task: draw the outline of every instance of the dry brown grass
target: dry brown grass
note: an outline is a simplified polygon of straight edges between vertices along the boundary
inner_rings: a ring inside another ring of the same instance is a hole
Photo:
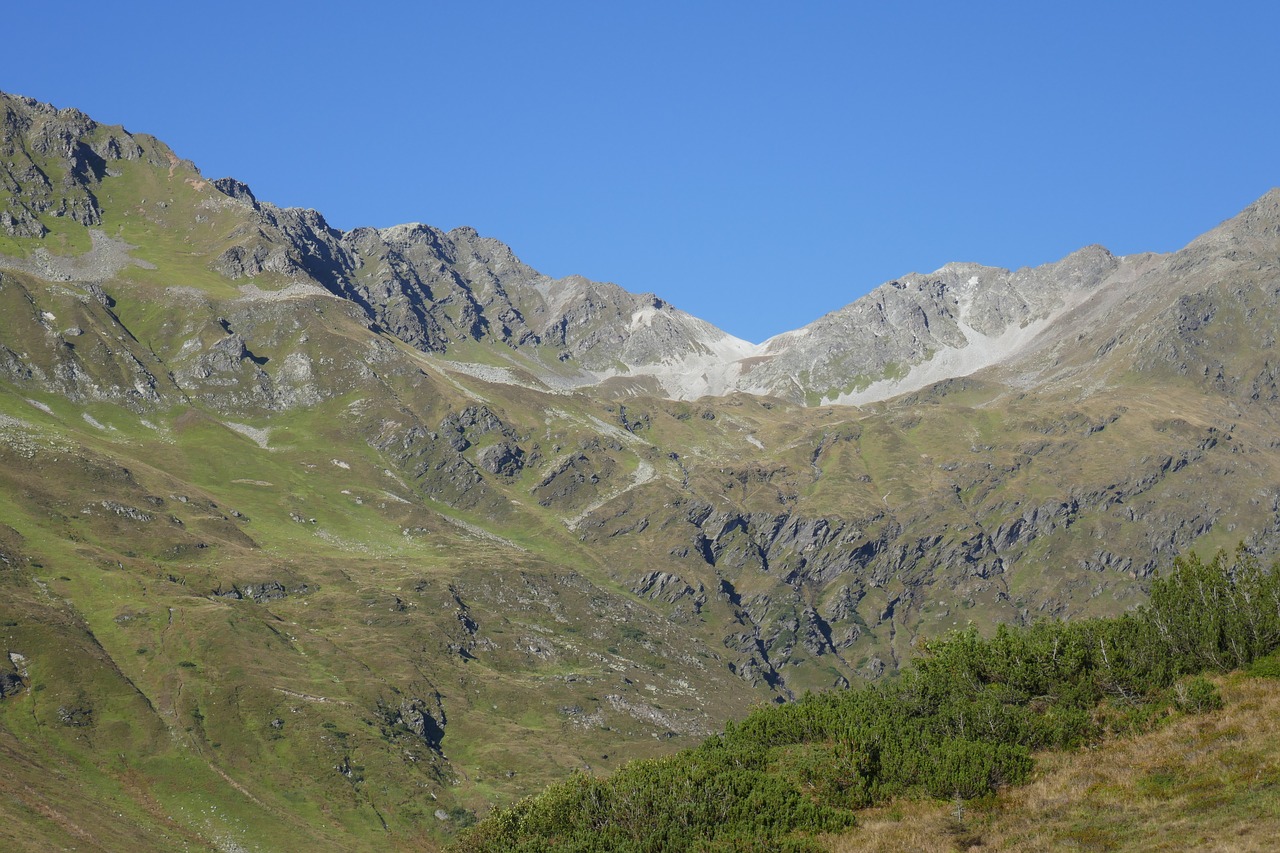
[[[953,804],[935,802],[902,802],[863,813],[860,827],[847,835],[826,839],[832,853],[861,851],[1042,850],[1122,851],[1272,851],[1280,849],[1280,681],[1232,676],[1217,681],[1227,705],[1222,711],[1176,719],[1156,732],[1073,753],[1052,752],[1038,756],[1036,776],[1030,784],[1003,792],[990,803],[968,807],[958,822]]]

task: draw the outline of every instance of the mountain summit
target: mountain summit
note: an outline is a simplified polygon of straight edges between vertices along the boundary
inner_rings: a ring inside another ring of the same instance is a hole
[[[950,264],[933,273],[907,275],[799,329],[754,346],[671,306],[653,294],[639,294],[574,276],[554,280],[524,265],[505,244],[464,227],[447,232],[419,224],[337,231],[315,210],[281,209],[259,200],[245,184],[230,178],[206,181],[184,163],[191,200],[206,210],[221,210],[230,227],[213,236],[208,229],[181,229],[208,272],[270,292],[289,285],[317,286],[358,306],[370,322],[425,353],[435,353],[489,379],[556,390],[595,388],[613,395],[651,394],[684,400],[743,391],[808,404],[866,404],[1012,360],[1071,323],[1084,305],[1123,298],[1149,257],[1116,258],[1100,247],[1087,247],[1056,263],[1013,271],[970,264]],[[44,237],[50,216],[92,227],[102,223],[101,193],[112,184],[110,161],[139,161],[174,169],[179,159],[160,142],[96,124],[77,110],[60,110],[26,99],[4,95],[4,201],[0,228],[12,238]],[[1263,235],[1274,222],[1274,193],[1189,249],[1199,253],[1249,225]],[[50,158],[51,170],[39,168],[33,158]]]

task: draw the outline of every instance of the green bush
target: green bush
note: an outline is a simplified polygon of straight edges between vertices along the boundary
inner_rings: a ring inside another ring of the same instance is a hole
[[[851,809],[866,807],[873,802],[872,786],[876,771],[874,759],[868,751],[859,749],[849,742],[827,742],[799,744],[775,748],[771,753],[769,762],[786,781],[814,801]]]
[[[1179,710],[1190,713],[1202,713],[1223,708],[1223,701],[1219,692],[1214,684],[1202,676],[1196,676],[1177,683],[1174,688],[1175,703]]]
[[[1248,674],[1254,677],[1276,678],[1280,680],[1280,653],[1274,653],[1257,659],[1251,664],[1247,670]]]

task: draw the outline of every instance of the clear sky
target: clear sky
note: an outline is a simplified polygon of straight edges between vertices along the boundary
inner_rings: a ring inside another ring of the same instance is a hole
[[[318,208],[336,228],[421,221],[445,228],[467,225],[509,243],[523,260],[549,275],[581,274],[659,296],[753,342],[813,320],[897,276],[959,260],[1011,267],[1049,262],[1092,242],[1118,253],[1174,250],[1280,183],[1280,4],[1272,2],[791,2],[375,2],[42,2],[5,4],[0,89],[83,110],[99,120],[159,136],[211,178],[233,174],[273,203]]]

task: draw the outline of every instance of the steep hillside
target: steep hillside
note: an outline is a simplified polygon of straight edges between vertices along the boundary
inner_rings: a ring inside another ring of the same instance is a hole
[[[796,385],[789,377],[798,376],[807,394],[823,403],[864,403],[923,388],[935,381],[968,375],[1017,353],[1063,314],[1109,283],[1126,264],[1098,246],[1082,250],[1056,264],[1013,272],[970,264],[951,264],[928,276],[913,274],[880,287],[872,294],[803,328],[771,339],[763,347],[765,355],[748,375],[761,392]]]
[[[1276,779],[1280,773],[1280,692],[1274,679],[1233,676],[1219,681],[1226,708],[1207,715],[1183,718],[1157,731],[1109,743],[1087,751],[1047,752],[1038,756],[1039,769],[1031,783],[975,804],[932,801],[901,802],[866,812],[857,831],[824,840],[830,853],[858,853],[874,851],[995,849],[1009,852],[1067,849],[1143,851],[1205,850],[1270,851],[1280,825]]]
[[[158,141],[22,98],[0,96],[0,582],[0,663],[14,666],[0,713],[6,760],[37,790],[75,789],[96,811],[47,813],[50,844],[71,844],[85,821],[115,828],[122,847],[146,837],[222,846],[304,837],[317,844],[413,845],[585,765],[597,769],[693,743],[751,706],[895,672],[918,640],[962,625],[1116,613],[1142,600],[1149,576],[1179,552],[1244,542],[1260,555],[1280,552],[1280,455],[1276,455],[1274,350],[1280,217],[1275,193],[1177,254],[1115,258],[1095,247],[1043,268],[1010,272],[953,264],[931,276],[908,276],[809,326],[758,347],[735,339],[655,298],[576,278],[552,280],[528,268],[497,240],[418,225],[339,232],[314,211],[274,208],[234,179],[209,180]]]
[[[468,853],[533,853],[547,849],[619,853],[658,851],[763,849],[818,853],[817,835],[848,832],[847,842],[859,843],[864,810],[894,801],[951,800],[956,810],[958,848],[982,844],[982,836],[964,831],[963,814],[969,804],[1016,790],[1031,781],[1037,750],[1083,751],[1223,707],[1222,696],[1204,673],[1246,668],[1260,676],[1276,675],[1280,642],[1280,566],[1269,571],[1247,555],[1219,552],[1211,562],[1185,558],[1153,585],[1150,604],[1116,618],[1039,623],[1026,629],[1001,628],[986,640],[971,628],[927,644],[916,661],[892,682],[812,695],[784,706],[759,709],[698,746],[661,760],[633,763],[605,778],[574,777],[487,818],[455,848]],[[1226,813],[1265,812],[1276,769],[1265,748],[1267,721],[1253,721],[1252,752],[1241,771],[1223,773],[1217,796],[1197,798],[1198,781],[1186,777],[1230,760],[1212,740],[1220,762],[1194,762],[1163,748],[1162,789],[1183,791],[1198,808]],[[947,850],[946,836],[925,844],[914,821],[897,834],[900,849]],[[1227,824],[1221,813],[1203,826]],[[1117,767],[1112,775],[1134,774],[1130,767]],[[1091,797],[1095,806],[1111,797]]]

